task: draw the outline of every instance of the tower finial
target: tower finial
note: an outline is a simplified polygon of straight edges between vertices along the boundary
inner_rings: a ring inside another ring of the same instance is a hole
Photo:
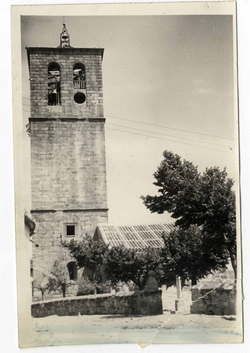
[[[66,27],[65,21],[65,17],[63,17],[63,26],[62,31],[60,35],[60,44],[59,46],[60,48],[71,47],[70,44],[70,37],[68,31]]]

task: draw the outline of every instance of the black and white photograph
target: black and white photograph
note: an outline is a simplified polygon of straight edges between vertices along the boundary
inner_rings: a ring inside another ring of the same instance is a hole
[[[19,348],[101,344],[138,344],[142,347],[153,344],[174,344],[243,343],[240,187],[240,175],[237,67],[236,4],[232,2],[179,3],[19,6],[12,6],[13,125],[14,143],[17,290]]]

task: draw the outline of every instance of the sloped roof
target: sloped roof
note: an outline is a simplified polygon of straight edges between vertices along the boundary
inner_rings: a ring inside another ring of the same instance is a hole
[[[112,246],[118,246],[122,245],[126,247],[126,248],[141,249],[149,247],[154,248],[159,248],[163,246],[163,241],[161,236],[164,232],[169,233],[173,228],[173,224],[158,224],[142,225],[124,226],[120,226],[105,224],[98,224],[97,229],[97,236],[99,240],[102,239],[105,244]]]
[[[30,232],[30,236],[32,236],[34,233],[36,226],[35,222],[31,219],[31,216],[30,218],[26,212],[24,215],[24,221],[26,226],[27,224],[27,228],[28,227]]]

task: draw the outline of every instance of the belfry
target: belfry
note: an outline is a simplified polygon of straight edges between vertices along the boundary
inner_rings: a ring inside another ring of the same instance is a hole
[[[60,45],[56,47],[27,47],[30,81],[30,92],[31,114],[29,119],[31,144],[31,172],[32,216],[36,224],[36,233],[33,237],[35,243],[40,246],[33,248],[33,260],[34,278],[37,272],[50,267],[57,257],[60,250],[60,240],[73,239],[79,240],[86,235],[93,236],[98,223],[106,223],[108,215],[107,202],[105,142],[103,103],[102,70],[103,49],[97,48],[74,48],[70,46],[70,36],[64,23],[60,38]]]

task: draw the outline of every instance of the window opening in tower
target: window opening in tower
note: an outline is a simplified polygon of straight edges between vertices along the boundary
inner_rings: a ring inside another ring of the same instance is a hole
[[[85,89],[86,87],[85,72],[85,68],[83,64],[79,63],[75,65],[73,69],[73,87],[76,89]]]
[[[60,81],[60,71],[58,66],[53,66],[49,65],[48,72],[48,105],[60,105],[61,103]]]

